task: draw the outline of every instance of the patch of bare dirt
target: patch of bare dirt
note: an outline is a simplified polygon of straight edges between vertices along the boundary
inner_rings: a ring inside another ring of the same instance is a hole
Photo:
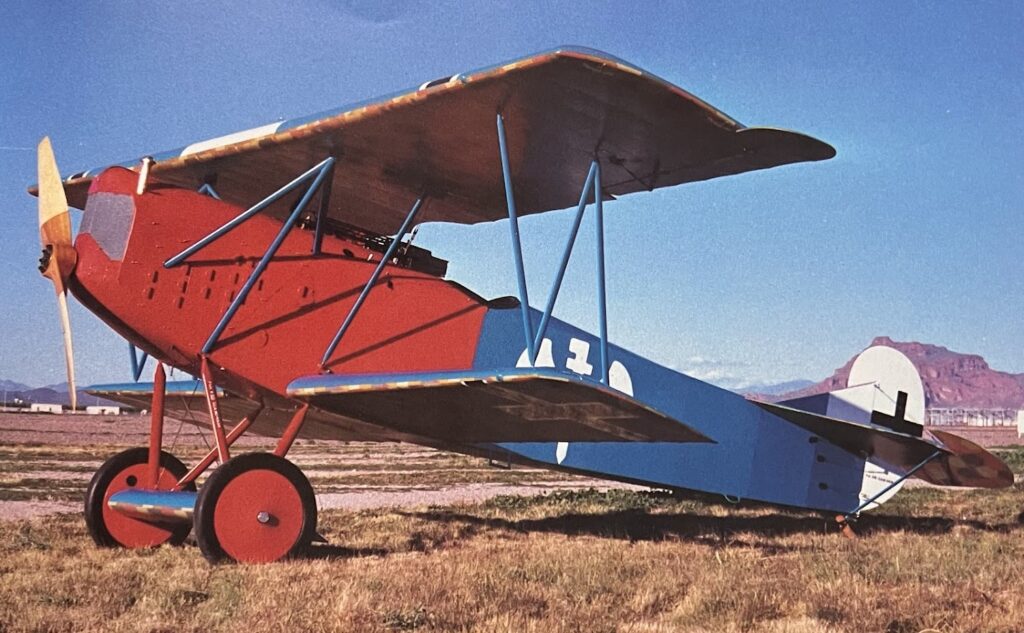
[[[16,501],[0,501],[0,521],[12,521],[52,515],[63,513],[76,513],[81,512],[83,504],[60,501],[37,500]]]
[[[304,469],[318,491],[318,502],[321,508],[356,509],[475,503],[501,495],[537,495],[552,491],[583,488],[610,489],[638,489],[634,486],[528,468],[495,469],[482,460],[412,445],[299,440],[289,456]],[[4,472],[0,484],[0,522],[81,510],[78,502],[48,498],[62,484],[65,498],[79,486],[84,496],[85,487],[104,456],[132,446],[147,445],[150,419],[139,415],[109,416],[0,413],[0,466]],[[210,441],[199,427],[167,421],[164,443],[188,463],[207,449]],[[238,447],[266,444],[262,438],[242,438]]]

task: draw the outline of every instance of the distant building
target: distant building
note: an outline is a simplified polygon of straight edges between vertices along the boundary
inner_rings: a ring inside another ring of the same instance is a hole
[[[997,408],[936,408],[927,410],[927,426],[938,427],[956,434],[985,447],[1024,445],[1024,410]]]
[[[64,409],[63,405],[58,404],[38,403],[31,403],[29,410],[30,412],[45,413],[59,414],[63,413]]]
[[[87,414],[94,415],[121,415],[121,406],[99,405],[90,405],[92,406],[87,406],[85,410]]]
[[[927,411],[927,424],[931,426],[969,426],[992,427],[1019,427],[1024,420],[1024,410],[998,408],[994,409],[982,408],[934,408]]]

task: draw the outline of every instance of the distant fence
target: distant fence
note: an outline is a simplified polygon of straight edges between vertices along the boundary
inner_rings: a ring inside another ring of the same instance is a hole
[[[932,408],[927,411],[927,424],[931,426],[972,426],[997,427],[1008,426],[1018,428],[1024,428],[1024,410],[1010,409],[964,408]]]
[[[926,426],[938,427],[961,436],[983,446],[1024,445],[1024,410],[994,408],[990,409],[976,408],[931,408],[926,413]]]

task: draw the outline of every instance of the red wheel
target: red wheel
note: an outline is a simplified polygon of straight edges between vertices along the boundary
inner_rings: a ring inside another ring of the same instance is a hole
[[[251,453],[232,458],[213,472],[201,489],[197,499],[194,521],[197,542],[204,556],[212,562],[228,559],[252,563],[270,562],[299,555],[305,551],[315,535],[317,512],[314,493],[308,480],[298,467],[284,459],[268,453]]]
[[[143,447],[126,450],[108,459],[95,473],[87,489],[85,500],[85,520],[89,534],[98,545],[105,547],[145,548],[158,546],[167,543],[178,545],[184,541],[190,530],[190,525],[168,525],[149,522],[127,516],[109,507],[107,502],[113,493],[137,486],[146,478],[148,449]],[[187,471],[186,465],[169,453],[161,452],[158,490],[171,490]],[[185,489],[196,490],[193,484]]]

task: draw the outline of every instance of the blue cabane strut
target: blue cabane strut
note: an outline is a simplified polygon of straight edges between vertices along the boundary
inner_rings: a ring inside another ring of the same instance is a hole
[[[216,345],[219,338],[279,248],[318,189],[320,189],[328,175],[333,174],[334,158],[328,157],[283,187],[207,235],[188,248],[164,262],[164,268],[170,268],[181,263],[273,203],[312,178],[311,183],[231,304],[203,346],[202,353],[208,355]],[[317,225],[319,229],[326,204],[326,196],[322,196]],[[314,254],[319,251],[318,245],[314,239]]]
[[[129,355],[132,373],[134,382],[138,382],[144,369],[145,365],[148,360],[149,356],[147,352],[143,352],[141,359],[138,356],[136,347],[129,341]]]
[[[580,197],[576,213],[557,274],[553,283],[545,310],[535,334],[530,313],[527,285],[516,209],[512,184],[510,163],[503,116],[499,113],[496,120],[501,161],[508,211],[513,255],[519,289],[519,295],[526,346],[531,365],[535,363],[555,305],[586,207],[592,196],[595,204],[597,273],[597,301],[599,324],[601,382],[608,385],[608,347],[603,212],[600,162],[595,158],[591,163]]]
[[[221,200],[221,197],[209,183],[205,183],[198,188],[197,192],[208,196],[213,198],[217,200]]]

